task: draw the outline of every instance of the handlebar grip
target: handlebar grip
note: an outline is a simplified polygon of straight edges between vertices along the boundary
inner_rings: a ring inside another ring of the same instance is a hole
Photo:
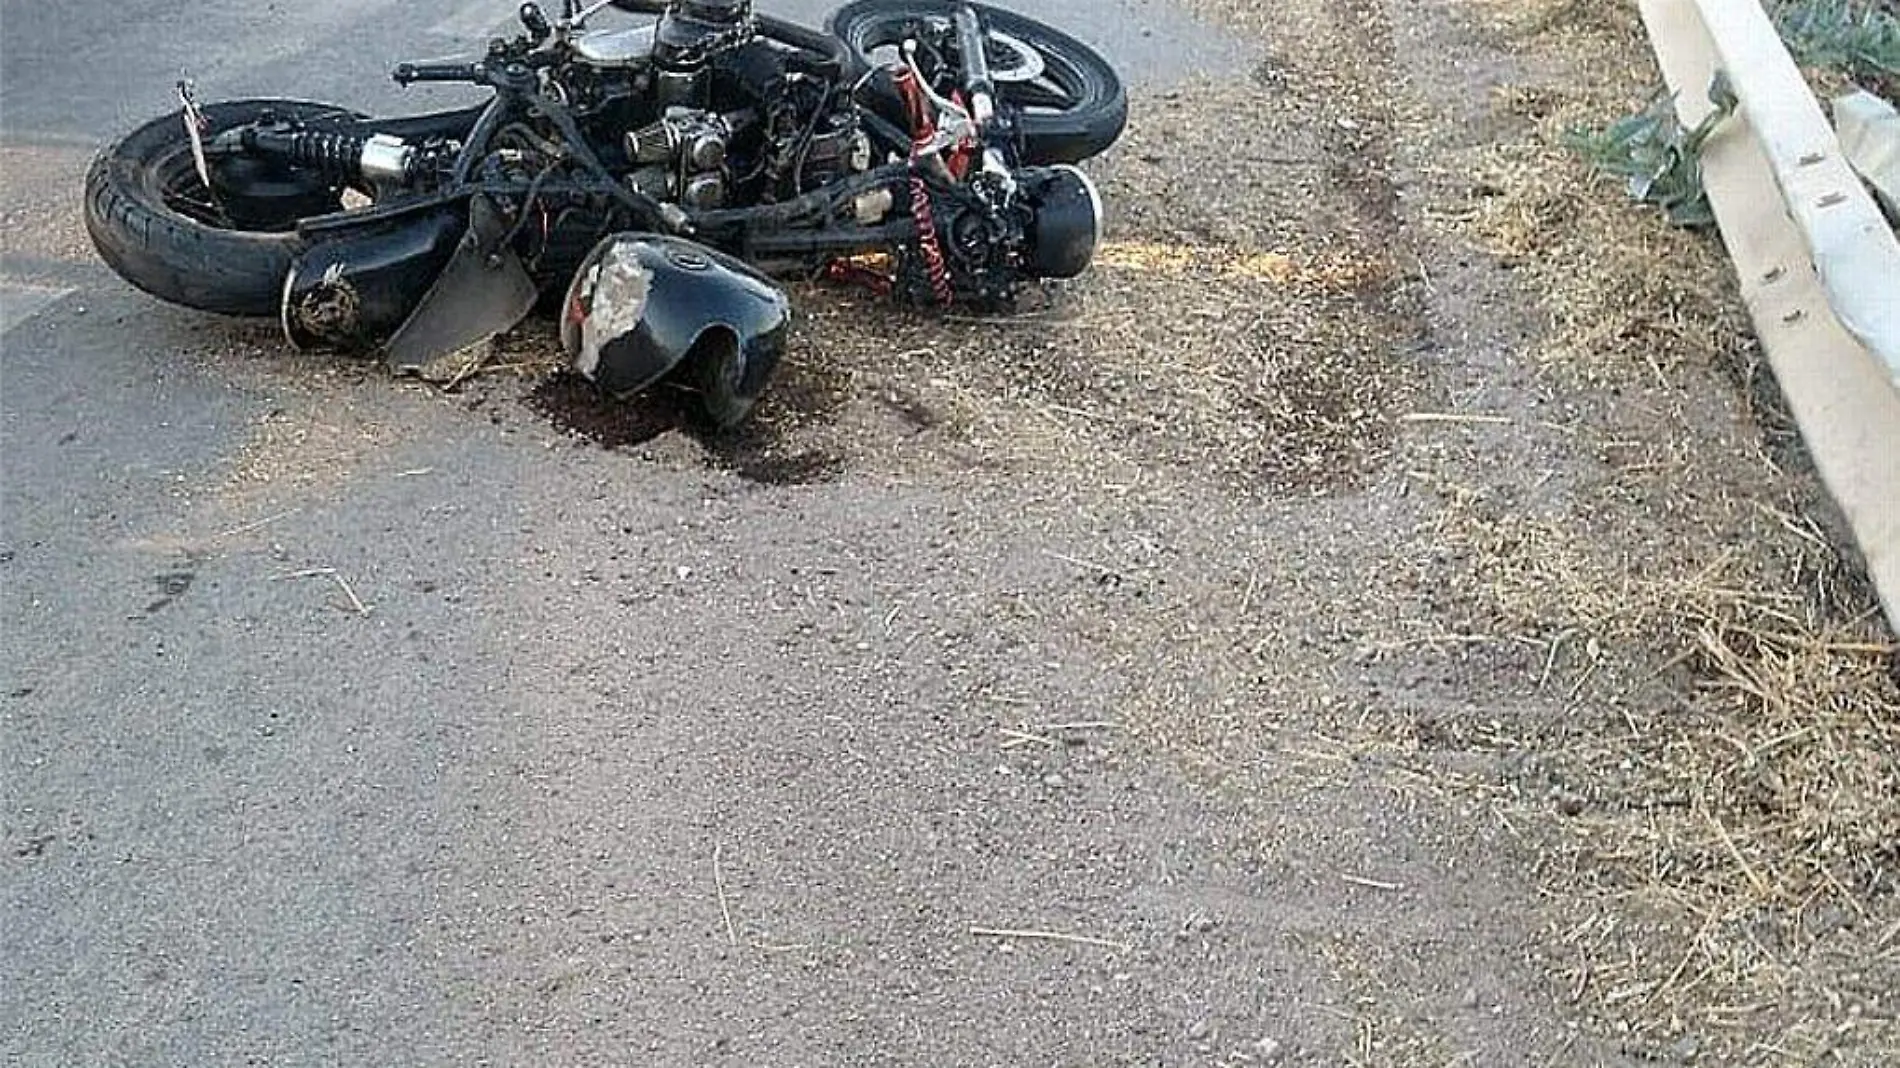
[[[480,64],[456,63],[437,64],[427,63],[401,63],[391,73],[393,80],[404,86],[417,82],[456,82],[479,83],[484,79]]]
[[[530,0],[520,6],[518,17],[534,43],[538,44],[548,39],[553,31],[552,25],[538,4]]]

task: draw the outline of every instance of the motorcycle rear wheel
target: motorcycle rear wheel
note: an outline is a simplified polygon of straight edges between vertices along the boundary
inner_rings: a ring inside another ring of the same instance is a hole
[[[990,35],[986,46],[1000,98],[1020,109],[1024,163],[1031,165],[1076,163],[1105,151],[1118,139],[1126,125],[1128,106],[1125,90],[1112,67],[1092,49],[1059,30],[1009,11],[974,3]],[[950,19],[959,0],[856,0],[830,14],[826,26],[832,34],[843,40],[862,73],[892,62],[910,25],[922,19]],[[904,108],[888,78],[872,78],[860,92],[860,97],[885,116],[900,119]]]
[[[239,316],[277,316],[290,264],[304,246],[294,229],[298,217],[317,213],[312,202],[302,201],[279,217],[250,217],[243,226],[223,219],[196,171],[181,111],[145,124],[102,152],[93,162],[86,180],[85,222],[96,249],[114,271],[139,288],[163,300],[204,311]],[[201,109],[209,125],[206,138],[270,115],[297,120],[358,117],[334,105],[292,100],[239,100],[206,105]],[[324,208],[335,211],[342,205],[339,197]]]

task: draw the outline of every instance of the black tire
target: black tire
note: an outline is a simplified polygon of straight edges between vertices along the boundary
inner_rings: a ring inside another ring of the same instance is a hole
[[[294,230],[295,218],[279,219],[266,228],[240,229],[221,226],[180,209],[181,197],[205,194],[194,167],[182,113],[176,112],[144,125],[101,153],[91,166],[86,181],[85,220],[93,243],[104,260],[127,281],[162,300],[206,311],[239,316],[278,316],[287,273],[302,245]],[[240,100],[207,105],[201,108],[210,128],[207,136],[263,118],[268,111],[282,118],[304,120],[358,117],[333,105],[291,100]]]
[[[1022,110],[1019,127],[1023,137],[1024,164],[1034,165],[1081,162],[1106,150],[1118,139],[1126,124],[1128,108],[1126,93],[1113,68],[1092,49],[1055,28],[1011,12],[975,3],[988,29],[1035,50],[1045,67],[1045,76],[1029,84],[998,80],[997,94]],[[857,0],[835,11],[826,22],[830,32],[844,41],[861,74],[879,62],[872,54],[901,40],[906,24],[921,18],[950,18],[958,0]],[[880,113],[902,115],[902,106],[886,79],[873,78],[861,92]],[[1013,43],[995,42],[1005,55],[1016,52]],[[1050,90],[1060,90],[1061,105],[1050,103]]]

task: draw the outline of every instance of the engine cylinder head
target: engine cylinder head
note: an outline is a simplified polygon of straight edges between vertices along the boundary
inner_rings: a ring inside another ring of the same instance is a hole
[[[752,0],[678,0],[673,6],[681,16],[704,22],[728,25],[735,24],[752,15]]]
[[[755,29],[751,0],[673,0],[656,25],[653,58],[663,69],[677,71],[698,71],[712,57],[751,42]]]
[[[694,68],[682,70],[661,69],[658,73],[655,85],[656,102],[663,108],[704,106],[707,98],[707,80],[703,69]]]

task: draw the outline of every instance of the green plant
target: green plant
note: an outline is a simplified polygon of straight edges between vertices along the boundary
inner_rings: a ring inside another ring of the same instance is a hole
[[[1736,102],[1725,80],[1719,75],[1709,93],[1717,108],[1693,129],[1685,129],[1677,117],[1674,94],[1663,92],[1641,111],[1600,130],[1572,130],[1566,142],[1600,170],[1626,179],[1632,198],[1662,207],[1673,225],[1692,228],[1713,226],[1715,220],[1702,182],[1700,156],[1702,144],[1720,121],[1733,111]]]
[[[1803,65],[1835,69],[1857,79],[1889,79],[1900,77],[1900,20],[1878,0],[1781,0],[1770,9],[1776,23],[1789,48]]]

